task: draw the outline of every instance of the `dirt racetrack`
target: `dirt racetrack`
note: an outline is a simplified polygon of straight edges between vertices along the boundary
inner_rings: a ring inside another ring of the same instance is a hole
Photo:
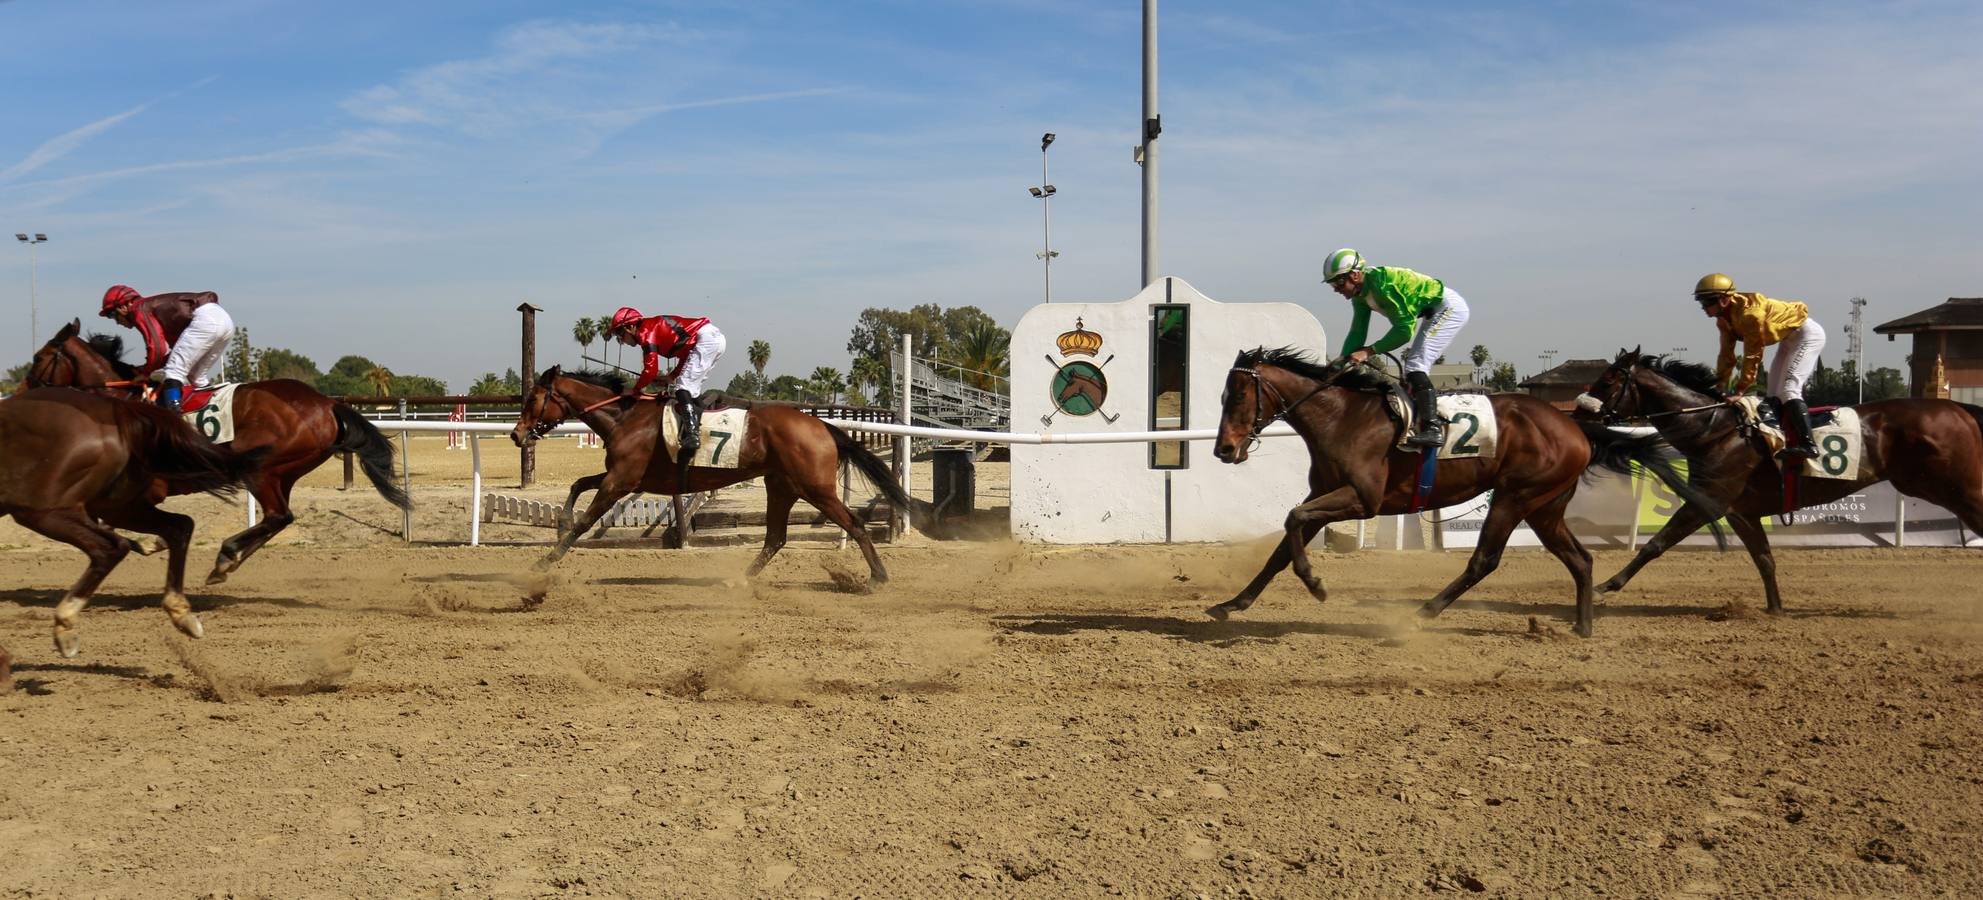
[[[1568,580],[1553,557],[1511,551],[1498,574],[1426,630],[1410,628],[1411,610],[1463,565],[1463,555],[1366,553],[1318,559],[1333,599],[1318,605],[1285,578],[1234,623],[1212,624],[1199,611],[1233,592],[1266,551],[1252,547],[1038,547],[913,543],[882,548],[897,579],[865,595],[841,589],[860,565],[852,552],[794,547],[751,585],[736,579],[754,550],[577,551],[542,585],[524,577],[535,549],[408,547],[360,528],[270,547],[225,585],[193,591],[209,637],[187,642],[156,607],[162,559],[129,559],[84,616],[82,657],[58,660],[47,638],[52,605],[83,565],[80,553],[0,533],[0,638],[20,659],[17,691],[0,699],[0,891],[9,896],[460,896],[1413,895],[1626,895],[1976,896],[1983,893],[1983,720],[1983,560],[1964,550],[1779,552],[1790,615],[1760,617],[1757,579],[1743,554],[1675,553],[1601,608],[1596,639],[1567,634]],[[219,528],[206,524],[190,574],[203,575]],[[1600,553],[1600,577],[1625,560]]]

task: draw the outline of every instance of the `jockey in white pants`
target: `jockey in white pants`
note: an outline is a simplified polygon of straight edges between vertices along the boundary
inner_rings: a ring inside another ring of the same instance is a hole
[[[1436,419],[1436,393],[1428,373],[1471,316],[1466,300],[1439,280],[1399,266],[1369,267],[1357,251],[1345,248],[1332,252],[1325,265],[1325,282],[1353,304],[1353,318],[1340,355],[1352,365],[1410,342],[1404,360],[1405,379],[1412,396],[1415,428],[1406,443],[1423,448],[1443,445],[1444,433]],[[1364,344],[1372,311],[1390,321],[1392,327],[1373,344]]]
[[[145,361],[138,370],[145,375],[159,370],[164,379],[157,394],[158,405],[177,410],[180,404],[182,388],[202,386],[221,363],[235,326],[213,292],[178,292],[145,297],[126,285],[115,285],[105,292],[100,315],[139,331],[145,341]]]
[[[609,335],[625,344],[641,346],[643,353],[643,367],[639,379],[625,391],[628,396],[637,396],[659,377],[659,360],[664,356],[678,360],[674,371],[660,380],[672,387],[681,417],[680,460],[689,460],[699,445],[700,413],[699,398],[707,376],[726,348],[725,336],[706,318],[691,318],[669,315],[645,317],[633,307],[621,307],[612,317]]]
[[[1814,459],[1819,455],[1810,432],[1810,420],[1803,392],[1818,363],[1826,338],[1823,328],[1810,315],[1806,303],[1773,299],[1759,293],[1736,292],[1731,278],[1721,273],[1711,273],[1698,281],[1693,295],[1705,314],[1716,320],[1721,338],[1716,374],[1717,384],[1727,385],[1736,363],[1735,345],[1739,339],[1743,345],[1741,377],[1731,390],[1736,394],[1746,393],[1756,382],[1764,347],[1779,345],[1768,371],[1767,395],[1781,404],[1788,446],[1777,454],[1779,459]]]

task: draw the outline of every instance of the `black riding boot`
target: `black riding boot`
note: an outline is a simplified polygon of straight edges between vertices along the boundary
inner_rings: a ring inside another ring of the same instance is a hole
[[[1410,371],[1405,378],[1412,395],[1415,431],[1407,438],[1406,444],[1419,447],[1437,447],[1443,444],[1444,432],[1436,418],[1436,392],[1427,373]]]
[[[1797,459],[1812,460],[1819,456],[1811,431],[1811,423],[1806,403],[1801,398],[1783,402],[1783,423],[1788,445],[1776,455],[1779,460]]]
[[[699,447],[701,410],[696,401],[687,391],[678,389],[674,393],[681,426],[678,460],[686,467]]]

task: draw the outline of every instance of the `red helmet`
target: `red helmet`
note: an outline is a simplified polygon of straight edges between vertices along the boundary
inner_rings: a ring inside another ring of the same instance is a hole
[[[142,296],[131,287],[122,284],[113,286],[107,290],[103,298],[100,315],[107,318],[114,317],[115,313],[142,300]]]
[[[637,326],[645,318],[638,310],[631,307],[621,307],[612,316],[610,330],[616,331],[626,326]]]

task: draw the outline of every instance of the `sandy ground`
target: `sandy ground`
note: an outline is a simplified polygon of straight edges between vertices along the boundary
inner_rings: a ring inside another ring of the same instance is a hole
[[[1235,622],[1214,625],[1200,614],[1252,574],[1264,546],[1062,547],[914,542],[882,548],[896,580],[863,594],[844,590],[859,559],[828,545],[790,549],[754,583],[738,579],[752,548],[574,552],[542,583],[527,576],[534,547],[408,547],[380,530],[398,514],[349,496],[313,500],[295,540],[270,547],[225,585],[193,592],[209,636],[181,639],[157,607],[162,559],[127,560],[83,618],[83,656],[59,661],[47,638],[52,605],[83,565],[79,554],[0,528],[0,637],[19,658],[17,690],[0,704],[0,893],[9,896],[610,896],[1263,895],[1975,896],[1983,892],[1982,597],[1976,555],[1961,551],[1781,551],[1789,616],[1762,617],[1755,574],[1741,554],[1676,553],[1600,609],[1596,639],[1567,634],[1568,579],[1550,556],[1512,551],[1497,574],[1427,629],[1412,628],[1411,608],[1461,568],[1461,554],[1323,555],[1333,600],[1318,605],[1285,578]],[[230,518],[215,500],[174,501]],[[1603,553],[1601,577],[1625,561]]]

